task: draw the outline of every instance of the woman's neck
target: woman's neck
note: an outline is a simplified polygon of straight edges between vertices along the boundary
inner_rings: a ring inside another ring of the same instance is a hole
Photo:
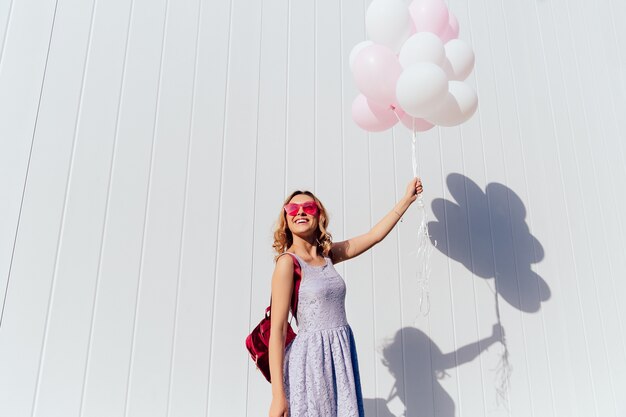
[[[315,245],[315,241],[308,241],[301,238],[297,236],[294,236],[294,239],[289,251],[293,252],[306,259],[316,259],[318,256],[317,249],[317,245]],[[302,256],[300,255],[305,255],[307,256]]]

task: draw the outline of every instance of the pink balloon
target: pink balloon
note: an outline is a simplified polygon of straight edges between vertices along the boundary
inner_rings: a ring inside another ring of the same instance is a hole
[[[388,105],[397,105],[396,92],[396,83],[402,71],[402,67],[400,64],[396,55],[391,49],[381,45],[375,44],[364,48],[357,54],[354,62],[353,69],[353,73],[356,85],[360,92],[368,98],[377,102]]]
[[[352,115],[353,119],[358,126],[363,129],[370,132],[378,132],[386,130],[395,125],[398,121],[398,117],[402,118],[405,114],[401,109],[395,108],[396,115],[393,108],[389,106],[382,105],[367,99],[363,94],[359,94],[355,99],[352,105]]]
[[[413,21],[414,21],[417,32],[425,31],[434,33],[438,35],[444,30],[449,20],[449,13],[446,4],[441,0],[413,0],[409,6],[409,12]]]
[[[459,28],[459,23],[456,17],[451,13],[449,13],[449,21],[442,32],[439,36],[444,44],[445,43],[453,39],[457,39],[459,34],[460,26]]]
[[[405,113],[401,120],[402,124],[412,131],[414,130],[417,132],[423,132],[431,129],[434,125],[426,120],[419,118],[415,118]]]

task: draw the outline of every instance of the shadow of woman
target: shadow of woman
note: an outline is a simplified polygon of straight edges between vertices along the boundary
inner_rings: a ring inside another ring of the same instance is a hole
[[[455,417],[455,404],[452,398],[441,385],[439,381],[447,376],[446,370],[451,369],[472,361],[483,351],[493,344],[502,340],[505,331],[499,324],[495,324],[492,329],[492,334],[488,337],[461,347],[453,352],[445,353],[421,330],[411,327],[406,327],[397,331],[392,341],[382,349],[383,363],[396,381],[387,399],[385,398],[364,399],[365,415],[383,417],[424,417],[428,416]],[[404,412],[394,414],[389,408],[390,402],[396,397],[401,401],[404,407]],[[404,342],[404,356],[402,347]]]

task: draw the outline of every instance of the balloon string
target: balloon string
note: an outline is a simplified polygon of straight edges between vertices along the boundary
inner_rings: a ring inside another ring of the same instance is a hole
[[[415,118],[411,118],[412,122],[412,166],[413,176],[418,178],[418,168],[416,154],[416,148],[417,132],[415,126]],[[391,106],[391,109],[399,122],[401,122],[401,119],[398,114],[396,110],[395,106]]]
[[[417,137],[417,132],[415,128],[415,120],[413,117],[412,143],[412,166],[414,179],[419,177],[419,173],[417,161],[416,145]],[[422,194],[418,194],[417,199],[418,206],[422,209],[424,207]]]
[[[416,144],[417,138],[417,131],[415,127],[415,118],[411,117],[412,123],[412,150],[411,154],[412,160],[412,170],[414,179],[419,177],[419,172],[417,160]],[[418,206],[423,207],[422,195],[420,193],[417,198]],[[394,106],[391,106],[391,108],[398,121],[402,121],[398,115]]]
[[[417,239],[417,270],[416,274],[419,298],[418,305],[418,311],[424,316],[428,316],[430,309],[429,279],[431,270],[430,265],[430,259],[433,247],[428,230],[427,217],[424,206],[422,193],[417,195],[417,204],[420,221],[418,228]],[[414,179],[419,177],[417,159],[416,145],[417,139],[417,132],[415,128],[415,119],[412,117],[412,153],[412,166]]]
[[[509,361],[509,352],[505,334],[503,330],[500,330],[501,342],[504,348],[499,361],[496,367],[496,392],[497,396],[496,401],[498,405],[503,404],[508,410],[508,398],[507,394],[509,390],[510,382],[510,378],[512,371],[512,367]],[[496,278],[494,277],[495,292],[494,290],[495,299],[496,315],[499,327],[502,329],[497,286]]]
[[[416,143],[417,135],[415,129],[413,129],[412,134],[412,166],[414,178],[418,176],[417,164],[416,151]],[[414,120],[413,123],[414,125]]]
[[[418,214],[420,221],[418,228],[417,239],[416,264],[417,263],[416,278],[418,289],[418,311],[424,316],[429,315],[430,307],[429,281],[431,270],[431,264],[430,260],[433,249],[437,244],[436,240],[431,243],[431,237],[429,233],[426,211],[424,206],[422,194],[418,194],[417,198]],[[412,119],[412,168],[414,178],[419,177],[419,171],[417,161],[416,143],[417,141],[417,131],[415,128],[415,118]],[[402,121],[396,111],[395,107],[391,107],[398,121]]]

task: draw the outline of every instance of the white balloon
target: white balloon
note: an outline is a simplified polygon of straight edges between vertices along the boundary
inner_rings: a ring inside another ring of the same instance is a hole
[[[404,111],[414,117],[425,118],[436,110],[446,97],[448,90],[448,80],[444,71],[438,66],[432,63],[426,62],[424,63],[417,63],[405,69],[400,76],[396,85],[396,95],[398,102]]]
[[[477,95],[474,89],[465,82],[457,81],[449,81],[448,92],[443,102],[434,114],[425,119],[437,125],[450,127],[460,124],[468,120],[476,111],[478,103]]]
[[[367,40],[359,43],[355,45],[352,49],[350,53],[349,60],[351,70],[353,70],[354,62],[356,58],[356,57],[361,50],[368,46],[373,45],[373,43],[371,40]]]
[[[419,32],[408,38],[400,50],[399,56],[399,60],[402,66],[406,68],[415,63],[420,62],[432,62],[440,67],[445,59],[445,53],[444,46],[439,37],[432,33],[428,32]]]
[[[474,53],[470,45],[466,42],[460,39],[452,39],[446,43],[444,47],[445,51],[446,59],[442,66],[446,72],[450,80],[455,80],[462,81],[466,79],[473,70],[475,59]]]
[[[403,43],[409,36],[411,32],[411,21],[407,5],[401,0],[373,0],[367,9],[366,18],[366,28],[369,38],[375,42],[391,48],[394,52],[398,52]]]

